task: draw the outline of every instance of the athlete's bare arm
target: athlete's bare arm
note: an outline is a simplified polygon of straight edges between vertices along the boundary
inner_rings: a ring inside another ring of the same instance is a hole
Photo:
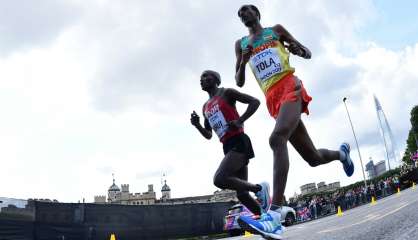
[[[306,59],[310,59],[311,58],[311,54],[310,50],[295,39],[282,25],[278,24],[273,27],[273,29],[278,35],[282,43],[287,43],[286,47],[288,48],[289,52],[290,52],[295,55],[297,55]]]
[[[204,117],[204,128],[200,123],[200,118],[198,114],[194,111],[193,112],[191,115],[191,124],[196,127],[201,134],[207,139],[211,139],[212,135],[212,129],[206,117]],[[204,113],[203,116],[205,116]]]
[[[235,105],[236,100],[237,101],[246,104],[248,104],[246,111],[242,114],[238,120],[230,121],[229,126],[237,127],[238,128],[242,126],[244,122],[254,114],[258,108],[260,104],[260,101],[256,98],[244,93],[242,93],[234,89],[228,88],[227,90],[226,88],[224,95],[231,105]]]
[[[252,46],[250,44],[247,49],[242,50],[241,47],[241,39],[237,40],[235,44],[236,64],[236,73],[235,78],[237,86],[241,87],[244,86],[245,80],[245,67],[247,62],[248,62],[251,55],[252,50]]]

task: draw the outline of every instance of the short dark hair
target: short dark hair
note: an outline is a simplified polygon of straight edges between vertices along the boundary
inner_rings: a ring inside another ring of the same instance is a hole
[[[256,6],[251,4],[247,4],[249,5],[244,5],[239,8],[238,12],[238,16],[241,17],[240,12],[243,7],[247,7],[247,6],[253,10],[255,11],[258,16],[259,20],[261,19],[261,15],[260,12]]]
[[[219,86],[221,83],[221,77],[219,73],[215,71],[211,70],[206,70],[202,73],[206,73],[210,74],[215,77],[216,81],[216,84]]]

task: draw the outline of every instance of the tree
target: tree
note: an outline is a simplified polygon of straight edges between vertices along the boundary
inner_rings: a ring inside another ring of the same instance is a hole
[[[416,140],[414,135],[415,135],[411,129],[409,132],[409,133],[406,144],[407,144],[407,146],[402,160],[405,164],[410,165],[412,164],[412,160],[410,159],[411,155],[412,154],[416,152],[417,150]]]
[[[411,116],[410,120],[412,127],[413,134],[415,139],[416,147],[417,149],[418,147],[418,105],[411,110]]]
[[[405,151],[402,161],[406,164],[411,165],[409,164],[413,164],[411,158],[410,160],[411,154],[415,153],[418,149],[418,104],[417,106],[413,107],[411,111],[411,116],[410,121],[412,126],[410,132],[409,130],[408,138],[406,144],[407,145]]]

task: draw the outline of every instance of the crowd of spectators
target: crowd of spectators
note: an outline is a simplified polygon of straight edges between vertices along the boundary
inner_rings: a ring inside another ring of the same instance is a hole
[[[401,176],[415,169],[416,171],[418,166],[416,165],[405,165],[395,171],[397,173],[384,177],[377,178],[367,181],[367,186],[366,188],[363,181],[344,188],[340,188],[333,192],[325,192],[302,196],[301,196],[296,199],[292,199],[288,204],[289,206],[294,208],[297,215],[296,220],[299,222],[310,220],[336,213],[340,206],[342,211],[372,202],[372,197],[377,200],[396,193],[401,189]]]

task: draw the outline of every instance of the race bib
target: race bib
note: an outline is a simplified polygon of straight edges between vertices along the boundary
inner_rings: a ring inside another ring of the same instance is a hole
[[[218,104],[215,104],[207,113],[206,111],[206,116],[212,128],[218,136],[220,138],[222,138],[226,133],[228,129],[227,123],[224,117],[224,116],[220,110]]]
[[[276,50],[272,48],[268,48],[256,54],[250,58],[250,64],[252,68],[257,80],[258,80],[262,83],[274,75],[275,75],[282,72],[282,65],[281,60]]]

